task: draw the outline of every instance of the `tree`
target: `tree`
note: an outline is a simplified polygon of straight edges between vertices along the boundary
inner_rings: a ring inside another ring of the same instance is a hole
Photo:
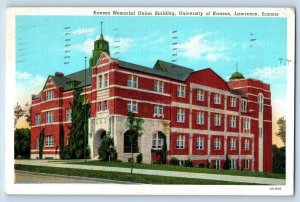
[[[45,134],[45,130],[44,127],[40,133],[39,138],[39,159],[43,159],[43,154],[44,142]]]
[[[14,125],[16,125],[19,118],[20,118],[24,115],[24,111],[20,105],[19,104],[18,102],[14,108]]]
[[[28,102],[25,104],[25,109],[23,109],[24,111],[24,115],[26,119],[26,121],[30,127],[31,123],[31,114],[30,116],[31,112],[31,107]]]
[[[19,129],[15,129],[14,134],[14,157],[17,158],[24,158],[29,159],[30,157],[30,129],[28,128],[23,128]]]
[[[231,162],[228,154],[226,154],[226,158],[223,168],[225,170],[229,170],[231,167]]]
[[[129,136],[131,148],[131,173],[132,175],[133,168],[133,164],[134,160],[133,155],[133,141],[137,139],[138,137],[142,135],[143,126],[144,120],[138,117],[136,117],[136,114],[131,111],[130,110],[127,116],[126,127],[129,131],[130,132]]]
[[[276,136],[280,137],[280,138],[284,144],[285,146],[286,142],[286,121],[285,117],[281,117],[277,120],[277,124],[279,128],[277,134],[276,132]]]
[[[286,146],[279,148],[275,145],[272,146],[273,152],[273,172],[276,173],[285,173],[286,167]]]
[[[105,135],[102,139],[99,147],[98,148],[99,159],[104,160],[102,161],[106,161],[117,160],[115,159],[116,155],[116,150],[114,146],[114,143],[113,138],[108,135]]]
[[[72,114],[71,113],[72,119],[72,124],[70,128],[69,137],[69,144],[65,147],[65,151],[63,152],[65,156],[71,159],[81,159],[85,158],[89,156],[89,150],[87,146],[88,138],[87,134],[88,130],[88,119],[90,116],[90,104],[86,101],[85,97],[81,95],[82,88],[78,88],[73,90],[73,101],[69,104],[71,104]]]

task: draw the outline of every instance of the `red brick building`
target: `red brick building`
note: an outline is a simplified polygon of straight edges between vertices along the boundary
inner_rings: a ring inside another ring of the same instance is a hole
[[[72,89],[76,87],[83,87],[83,93],[87,92],[87,98],[91,104],[91,116],[89,120],[89,127],[88,142],[91,152],[91,158],[98,158],[97,149],[104,134],[111,135],[114,139],[119,160],[126,161],[130,158],[130,151],[127,131],[125,124],[129,109],[145,120],[143,135],[138,138],[135,146],[143,156],[143,162],[150,163],[160,160],[159,152],[166,143],[168,160],[172,157],[176,157],[182,163],[190,158],[194,165],[209,163],[212,168],[222,168],[227,154],[230,158],[232,169],[272,172],[272,113],[270,85],[258,80],[243,77],[239,72],[235,72],[228,83],[210,68],[195,71],[192,69],[158,60],[153,68],[146,67],[111,58],[109,54],[109,46],[101,34],[99,39],[95,41],[93,55],[89,62],[91,68],[68,75],[56,72],[54,76],[49,76],[40,94],[32,97],[31,124],[31,158],[38,158],[38,138],[41,130],[45,128],[44,158],[60,158],[59,154],[61,131],[65,133],[64,144],[68,143],[67,136],[71,122],[71,113],[70,102],[73,96]]]

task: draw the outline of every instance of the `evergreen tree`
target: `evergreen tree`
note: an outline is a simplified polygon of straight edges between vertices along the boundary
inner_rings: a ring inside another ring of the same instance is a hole
[[[86,100],[81,94],[82,89],[78,88],[73,90],[73,101],[71,102],[72,116],[72,124],[70,129],[69,138],[69,144],[65,148],[68,153],[66,156],[67,156],[71,159],[82,159],[89,156],[89,150],[87,146],[88,144],[88,134],[87,136],[88,128],[88,119],[90,116],[90,105]]]
[[[100,145],[98,149],[99,159],[104,160],[102,161],[106,161],[117,160],[115,159],[116,155],[116,150],[114,146],[114,143],[113,138],[108,135],[105,135],[102,139]]]
[[[19,118],[20,118],[24,115],[24,111],[20,105],[19,104],[18,102],[14,108],[14,125],[16,125]]]
[[[45,130],[44,127],[40,133],[39,140],[39,159],[43,159],[43,154],[44,142],[45,134]]]
[[[285,117],[281,117],[277,120],[277,124],[279,128],[279,130],[276,134],[276,136],[280,137],[280,138],[284,144],[285,146],[286,142],[286,121]]]
[[[138,117],[136,117],[136,114],[130,111],[129,112],[127,118],[126,127],[130,132],[129,136],[131,147],[131,173],[132,175],[133,168],[133,164],[134,160],[133,155],[133,141],[137,139],[138,137],[142,135],[143,126],[144,120]]]
[[[22,128],[18,129],[15,129],[14,134],[14,156],[15,158],[22,157],[20,158],[25,158],[29,159],[30,157],[30,129],[28,128]]]

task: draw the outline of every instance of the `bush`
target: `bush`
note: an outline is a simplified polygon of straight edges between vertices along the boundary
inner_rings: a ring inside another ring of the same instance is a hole
[[[143,159],[143,157],[142,153],[139,153],[136,158],[137,163],[141,163]]]
[[[231,167],[231,162],[229,157],[227,153],[226,155],[226,159],[223,167],[224,170],[229,170]]]
[[[207,168],[210,168],[210,162],[207,158]]]
[[[200,163],[199,166],[199,168],[203,168],[207,167],[207,165],[203,163]]]
[[[103,160],[104,161],[112,161],[116,160],[115,158],[117,157],[116,152],[114,145],[113,138],[107,135],[102,138],[100,145],[98,149],[99,159]]]
[[[189,159],[184,161],[184,166],[187,167],[193,167],[193,164],[191,160]]]
[[[175,157],[171,157],[170,162],[171,165],[179,165],[179,160]]]

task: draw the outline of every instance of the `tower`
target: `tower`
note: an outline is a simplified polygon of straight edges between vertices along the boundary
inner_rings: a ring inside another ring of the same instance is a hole
[[[105,53],[110,54],[109,49],[109,42],[104,39],[102,31],[102,21],[101,24],[101,33],[99,38],[95,41],[94,42],[94,47],[93,51],[92,56],[89,61],[89,68],[91,68],[95,66],[102,52],[107,52]]]

